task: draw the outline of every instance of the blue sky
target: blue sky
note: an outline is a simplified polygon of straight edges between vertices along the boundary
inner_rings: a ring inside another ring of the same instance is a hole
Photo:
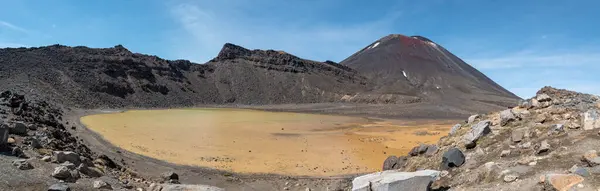
[[[122,44],[132,51],[173,59],[188,59],[202,64],[216,55],[224,43],[229,42],[253,49],[271,49],[282,50],[307,59],[340,61],[379,38],[388,34],[423,35],[443,46],[475,67],[506,88],[522,97],[532,97],[539,88],[547,85],[600,95],[600,1],[517,0],[440,0],[418,1],[390,0],[369,1],[357,0],[196,0],[114,0],[92,1],[70,0],[51,1],[41,0],[0,1],[0,47],[43,46],[52,44],[81,45],[92,47],[111,47],[117,44]]]

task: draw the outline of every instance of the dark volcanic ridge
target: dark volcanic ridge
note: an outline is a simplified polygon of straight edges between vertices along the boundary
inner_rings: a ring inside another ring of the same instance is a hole
[[[389,35],[353,55],[339,64],[331,61],[320,62],[303,59],[282,51],[266,50],[249,50],[239,46],[227,43],[215,58],[204,64],[197,64],[184,60],[166,60],[155,56],[133,53],[119,45],[112,48],[69,47],[57,45],[35,48],[12,48],[0,49],[0,88],[28,94],[37,99],[48,100],[68,107],[85,108],[127,108],[136,107],[151,108],[186,107],[229,104],[256,105],[316,103],[388,104],[423,104],[431,107],[433,111],[456,113],[460,115],[503,108],[516,104],[518,98],[440,46],[423,37],[409,37],[398,35]]]

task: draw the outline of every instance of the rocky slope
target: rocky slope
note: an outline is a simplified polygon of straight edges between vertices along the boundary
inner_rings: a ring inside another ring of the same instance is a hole
[[[67,127],[68,123],[63,120],[63,109],[43,101],[35,101],[26,99],[24,95],[16,94],[9,91],[0,93],[0,116],[2,120],[0,127],[0,168],[3,172],[0,176],[0,190],[66,190],[70,187],[76,190],[91,190],[97,183],[103,188],[111,187],[108,181],[116,188],[132,188],[136,185],[140,185],[143,179],[136,182],[129,183],[136,176],[124,167],[116,163],[110,158],[105,155],[100,155],[95,153],[76,137],[71,134],[70,129],[76,126]],[[77,181],[79,184],[68,185]]]
[[[516,107],[502,111],[471,116],[463,123],[455,125],[448,136],[443,137],[436,145],[421,145],[416,147],[406,156],[390,156],[383,164],[383,170],[391,170],[384,174],[376,174],[354,180],[355,191],[370,185],[383,187],[407,184],[407,181],[419,181],[417,188],[421,190],[431,189],[472,190],[596,190],[600,188],[600,160],[597,149],[600,145],[600,97],[591,95],[546,87],[537,92],[537,97],[526,100]],[[411,172],[422,169],[430,169],[430,171]]]
[[[72,107],[88,108],[111,107],[117,108],[128,107],[171,107],[192,106],[200,104],[265,104],[331,102],[337,100],[347,93],[363,89],[366,83],[364,78],[351,69],[332,62],[318,62],[301,59],[286,53],[274,51],[250,50],[231,44],[226,44],[218,56],[206,64],[196,64],[183,60],[169,61],[154,56],[132,53],[120,45],[113,48],[97,49],[82,47],[69,47],[58,45],[36,48],[0,49],[0,88],[23,92],[41,100],[46,100]]]
[[[121,46],[110,48],[69,47],[58,45],[35,48],[12,48],[0,49],[0,88],[28,94],[34,99],[44,100],[69,107],[82,108],[122,108],[141,107],[146,108],[191,107],[199,105],[257,105],[323,103],[378,104],[408,105],[418,103],[418,107],[440,116],[463,116],[471,113],[501,109],[516,103],[518,98],[442,48],[423,38],[409,38],[412,48],[405,44],[395,43],[405,38],[392,34],[338,64],[330,61],[320,62],[302,59],[282,51],[266,50],[250,50],[228,43],[215,58],[204,64],[197,64],[184,60],[165,60],[155,56],[133,53]]]

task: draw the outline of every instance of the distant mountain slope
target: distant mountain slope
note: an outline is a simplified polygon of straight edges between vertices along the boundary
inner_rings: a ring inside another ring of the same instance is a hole
[[[463,116],[471,113],[495,110],[516,104],[518,98],[440,46],[422,37],[409,37],[398,35],[390,35],[372,44],[338,64],[330,61],[320,62],[302,59],[282,51],[266,50],[249,50],[239,46],[227,43],[215,58],[204,64],[197,64],[184,60],[166,60],[155,56],[133,53],[119,45],[112,48],[69,47],[58,45],[35,48],[10,48],[0,49],[0,88],[26,94],[33,98],[56,102],[68,107],[89,108],[117,108],[144,107],[149,108],[188,107],[211,104],[235,104],[254,105],[349,102],[353,104],[372,104],[362,108],[371,108],[367,113],[389,114],[419,112],[410,116]],[[396,112],[400,107],[411,111]],[[327,110],[336,110],[341,108],[330,108]],[[349,107],[341,105],[342,110]],[[358,110],[352,112],[362,113]]]
[[[252,104],[305,103],[334,101],[347,93],[364,89],[365,79],[353,70],[335,63],[325,63],[306,60],[285,53],[273,51],[249,50],[230,44],[226,44],[220,54],[212,61],[205,64],[196,64],[183,60],[170,61],[153,56],[132,53],[120,45],[113,48],[98,49],[83,47],[70,47],[58,45],[36,48],[0,49],[0,87],[35,95],[40,98],[51,100],[70,106],[87,108],[104,107],[168,107],[191,106],[199,104],[224,104],[229,103]]]
[[[505,106],[514,105],[518,97],[497,84],[486,76],[451,53],[441,46],[426,38],[420,36],[388,35],[373,43],[344,60],[340,64],[353,68],[370,79],[374,86],[370,91],[385,94],[395,94],[415,96],[434,102],[440,102],[450,104],[474,104],[469,101],[478,101]]]

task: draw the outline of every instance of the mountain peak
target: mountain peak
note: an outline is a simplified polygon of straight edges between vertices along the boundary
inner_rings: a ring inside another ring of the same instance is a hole
[[[482,73],[428,38],[421,36],[409,36],[398,34],[390,34],[379,39],[344,60],[340,64],[353,68],[374,82],[374,89],[381,93],[390,93],[424,97],[430,99],[448,98],[453,99],[455,98],[485,100],[487,95],[494,95],[512,100],[518,97],[497,84]]]
[[[234,59],[240,57],[244,57],[252,55],[252,51],[241,46],[230,43],[225,43],[216,58],[213,59],[213,61],[223,60]]]
[[[264,50],[256,49],[252,50],[245,48],[241,46],[230,43],[225,43],[222,48],[217,57],[210,61],[214,62],[218,61],[235,59],[240,58],[244,58],[249,59],[247,58],[257,59],[272,58],[276,58],[286,60],[303,60],[295,56],[284,51],[278,50]]]

